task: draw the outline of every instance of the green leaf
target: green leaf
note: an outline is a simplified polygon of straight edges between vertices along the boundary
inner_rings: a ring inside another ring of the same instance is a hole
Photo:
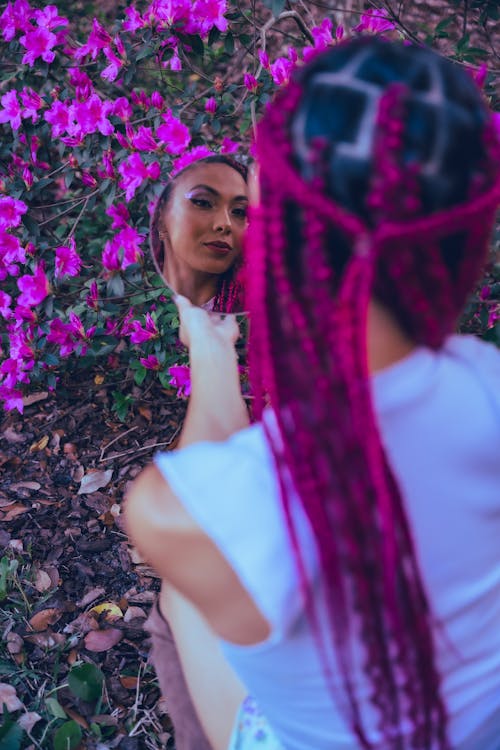
[[[141,386],[143,382],[146,377],[147,373],[147,369],[141,365],[136,371],[134,374],[134,380],[137,386]]]
[[[0,727],[0,750],[20,750],[23,734],[23,730],[16,722],[11,719],[6,719]]]
[[[104,679],[103,673],[95,664],[89,663],[85,663],[72,668],[68,676],[68,685],[73,694],[85,701],[91,701],[96,700],[101,696]]]
[[[46,706],[48,710],[55,718],[62,719],[66,719],[67,715],[63,708],[56,698],[50,697],[45,700]]]
[[[73,719],[64,723],[54,734],[54,742],[53,744],[54,750],[75,750],[81,742],[82,736],[82,732],[80,727]]]
[[[224,42],[224,48],[225,52],[229,55],[233,55],[235,46],[234,42],[234,38],[231,32],[228,32],[225,37]]]

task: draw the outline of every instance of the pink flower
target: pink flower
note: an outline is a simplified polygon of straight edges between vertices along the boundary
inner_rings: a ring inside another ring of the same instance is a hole
[[[33,275],[28,274],[20,277],[17,281],[17,285],[21,293],[18,299],[18,303],[22,305],[31,305],[36,306],[44,300],[50,292],[50,285],[44,269],[44,262],[40,261],[36,267]]]
[[[54,5],[48,5],[42,10],[35,10],[34,15],[37,25],[45,27],[51,31],[56,28],[68,26],[69,22],[67,18],[59,16],[57,7]]]
[[[119,184],[121,188],[125,189],[127,201],[131,201],[136,191],[147,178],[155,180],[159,178],[161,170],[159,163],[155,162],[146,166],[138,153],[134,153],[127,158],[117,169],[123,178]]]
[[[109,61],[110,64],[101,72],[101,78],[102,78],[111,82],[117,78],[118,74],[124,63],[124,60],[116,56],[113,51],[109,48],[104,48],[103,52],[105,56]]]
[[[50,321],[49,328],[49,332],[47,335],[47,342],[57,344],[60,348],[59,352],[61,357],[67,357],[76,349],[77,345],[72,335],[72,329],[69,323],[64,323],[60,318],[55,318]]]
[[[187,148],[190,142],[191,138],[188,127],[183,124],[173,115],[171,110],[169,110],[161,116],[166,123],[158,127],[156,136],[166,144],[166,151],[171,154],[180,154]]]
[[[76,51],[74,56],[76,60],[80,60],[85,56],[90,54],[91,58],[95,60],[100,51],[109,47],[112,41],[111,36],[99,22],[95,17],[93,20],[93,28],[86,43]]]
[[[291,72],[293,68],[293,63],[285,58],[282,57],[277,59],[270,67],[270,72],[274,81],[278,85],[286,85],[289,81]]]
[[[9,1],[0,18],[0,27],[5,41],[11,41],[18,30],[26,31],[32,28],[30,21],[32,10],[31,6],[27,0],[15,0],[14,4]]]
[[[143,126],[140,126],[137,132],[131,137],[131,143],[133,147],[140,151],[152,152],[157,151],[158,145],[153,136],[151,128]]]
[[[238,151],[240,147],[240,144],[226,137],[225,137],[222,142],[220,150],[221,154],[232,154]]]
[[[152,370],[160,370],[161,366],[159,361],[155,355],[150,355],[146,357],[139,359],[140,363],[147,369]]]
[[[55,139],[67,131],[70,123],[70,118],[68,106],[65,103],[55,100],[50,109],[44,113],[44,118],[52,127],[52,135]]]
[[[160,110],[164,109],[165,105],[165,101],[163,97],[158,91],[154,91],[151,95],[151,105]]]
[[[182,70],[182,63],[178,54],[176,50],[170,60],[165,63],[166,66],[170,67],[171,71],[178,72]]]
[[[123,249],[123,257],[121,267],[123,269],[132,264],[140,262],[143,258],[143,252],[140,246],[145,238],[145,235],[139,233],[135,228],[125,225],[117,234],[112,241],[119,251]]]
[[[13,130],[18,130],[21,123],[21,108],[17,96],[17,90],[12,89],[1,97],[0,101],[4,109],[0,113],[0,124],[9,121]]]
[[[4,407],[6,411],[10,411],[16,408],[22,415],[24,406],[23,401],[23,394],[19,391],[8,388],[6,386],[0,385],[0,399],[4,401]]]
[[[140,344],[152,339],[159,337],[159,332],[155,323],[150,313],[146,313],[146,325],[144,329],[138,320],[131,323],[132,332],[130,338],[131,343],[136,344]]]
[[[121,228],[127,226],[130,214],[125,204],[118,204],[110,206],[106,211],[106,214],[112,217],[113,221],[111,228]]]
[[[173,177],[192,163],[200,159],[216,155],[216,152],[212,151],[205,145],[195,147],[178,158],[172,163],[171,177]]]
[[[192,30],[199,33],[202,36],[206,36],[214,26],[224,33],[228,28],[228,23],[224,15],[227,10],[227,0],[195,0],[192,10],[191,19],[192,23],[195,19],[196,27]],[[192,33],[188,26],[187,32]]]
[[[145,22],[139,12],[135,9],[134,5],[125,9],[124,12],[128,19],[122,22],[122,26],[123,30],[133,34],[139,29],[144,27]]]
[[[258,55],[259,59],[261,65],[264,69],[269,70],[270,66],[269,58],[267,53],[264,51],[259,51]]]
[[[111,113],[124,121],[127,121],[131,119],[133,112],[132,107],[130,103],[126,97],[120,97],[113,102],[113,107]]]
[[[115,155],[112,150],[108,150],[103,153],[102,159],[102,163],[103,169],[97,169],[98,176],[105,179],[114,179],[116,175],[115,174],[113,159]]]
[[[328,18],[324,18],[320,26],[317,26],[310,29],[314,40],[314,46],[319,49],[323,49],[333,43],[332,30],[332,21]]]
[[[473,72],[473,77],[477,84],[479,88],[484,88],[488,73],[488,68],[485,62],[478,69]]]
[[[382,33],[396,28],[394,23],[389,20],[388,18],[386,9],[375,9],[362,15],[359,24],[353,28],[353,31],[359,32]]]
[[[21,383],[29,383],[30,379],[27,372],[32,368],[34,363],[25,363],[29,366],[27,368],[22,360],[23,359],[11,358],[4,360],[0,367],[0,372],[3,377],[3,385],[9,388],[13,388]]]
[[[87,306],[97,312],[99,308],[99,298],[98,287],[96,282],[97,281],[93,280],[90,286],[89,293],[86,298],[86,302]]]
[[[335,35],[337,41],[340,41],[344,36],[344,28],[342,25],[338,25],[336,30]]]
[[[51,50],[57,43],[57,37],[45,27],[42,26],[29,31],[18,40],[27,50],[22,59],[22,64],[27,64],[32,67],[36,59],[40,56],[46,63],[51,63],[55,57],[55,53]]]
[[[8,229],[19,226],[22,216],[27,212],[28,208],[24,202],[13,198],[9,196],[0,196],[0,229]]]
[[[114,105],[109,101],[103,102],[95,92],[85,101],[77,102],[71,105],[69,109],[70,117],[72,121],[68,129],[69,135],[81,138],[86,135],[98,131],[103,135],[111,135],[114,131],[114,127],[107,119]]]
[[[215,97],[211,97],[206,100],[205,105],[205,111],[210,114],[214,114],[216,111],[217,107],[217,103]]]
[[[26,259],[25,249],[21,246],[19,239],[0,229],[0,280],[4,280],[8,275],[13,276],[17,276],[19,272],[19,268],[16,263],[24,263]]]
[[[84,71],[77,68],[69,68],[68,71],[70,84],[75,88],[75,92],[77,100],[84,100],[88,98],[94,90],[92,82],[88,75]]]
[[[45,104],[41,98],[32,88],[24,87],[20,94],[21,101],[24,107],[22,114],[23,118],[31,117],[32,123],[34,123],[39,119],[38,110]]]
[[[12,299],[10,295],[5,292],[0,291],[0,314],[3,319],[7,320],[12,317],[13,313],[10,306]]]
[[[169,382],[173,387],[177,388],[177,396],[186,398],[190,396],[191,392],[190,367],[186,365],[178,365],[170,367],[168,371],[171,378]]]
[[[244,84],[247,89],[252,93],[256,92],[259,86],[257,79],[251,74],[245,72],[244,79]]]
[[[107,241],[105,245],[102,253],[101,260],[103,267],[108,271],[117,271],[121,269],[121,263],[119,255],[119,248],[111,241]]]
[[[74,239],[72,237],[67,245],[57,247],[55,251],[55,277],[59,278],[63,276],[77,276],[79,273],[82,265],[82,261],[76,250]]]

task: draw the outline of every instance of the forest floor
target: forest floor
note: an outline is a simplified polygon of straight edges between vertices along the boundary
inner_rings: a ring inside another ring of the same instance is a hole
[[[120,422],[112,409],[111,388],[90,384],[75,383],[63,396],[40,393],[28,398],[23,415],[9,413],[0,425],[0,702],[6,706],[0,725],[0,750],[36,749],[72,750],[76,748],[133,750],[175,747],[166,701],[161,700],[154,672],[147,661],[149,641],[142,628],[160,583],[129,542],[123,524],[122,503],[127,486],[157,449],[174,446],[186,405],[156,385],[132,407],[126,421]],[[75,668],[84,663],[92,665],[82,672]]]

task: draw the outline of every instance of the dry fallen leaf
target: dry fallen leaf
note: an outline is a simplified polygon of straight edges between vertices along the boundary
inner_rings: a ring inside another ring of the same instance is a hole
[[[78,607],[86,607],[92,602],[101,597],[103,597],[106,593],[105,589],[100,586],[92,589],[86,592],[82,598],[76,602]]]
[[[42,593],[49,590],[52,586],[52,582],[51,578],[47,572],[43,570],[39,569],[36,574],[35,580],[34,584],[36,589],[39,593]]]
[[[113,622],[123,617],[123,613],[119,606],[112,602],[104,602],[91,608],[90,612],[98,615],[104,613],[105,613],[105,620],[108,622]]]
[[[21,653],[23,649],[24,643],[22,637],[18,634],[12,631],[6,635],[7,649],[11,655],[15,655]]]
[[[39,632],[27,635],[23,639],[29,642],[36,645],[40,648],[49,649],[62,645],[66,640],[65,636],[61,633],[54,632],[50,630],[46,630],[43,632]]]
[[[1,517],[2,521],[8,522],[12,520],[18,516],[28,512],[30,508],[20,504],[16,503],[9,506],[4,506]]]
[[[109,469],[110,470],[91,470],[86,474],[82,478],[80,487],[77,494],[87,494],[92,493],[108,485],[112,478],[113,470]]]
[[[101,652],[109,650],[113,647],[122,639],[123,635],[122,631],[114,628],[105,630],[91,631],[85,636],[84,640],[85,648],[90,651],[95,652]]]
[[[60,618],[62,614],[62,610],[54,607],[45,609],[38,612],[30,618],[29,623],[34,631],[42,631],[47,629],[49,625],[55,624]]]
[[[48,444],[49,440],[49,436],[45,435],[37,441],[36,441],[31,445],[29,449],[30,453],[31,453],[44,450]]]
[[[122,686],[127,689],[132,690],[136,690],[138,682],[138,677],[136,676],[121,675],[119,679]]]
[[[22,442],[25,442],[26,438],[21,434],[16,431],[13,427],[7,427],[5,431],[2,433],[2,437],[10,444],[14,444]]]
[[[125,613],[124,617],[124,621],[128,623],[132,620],[137,618],[146,619],[147,615],[143,609],[137,606],[130,606]]]
[[[32,481],[21,481],[10,485],[10,489],[15,491],[19,489],[39,490],[41,487],[40,483]]]
[[[33,727],[36,723],[43,718],[36,712],[27,712],[18,718],[17,722],[22,729],[28,733],[30,733]]]
[[[49,393],[43,390],[42,392],[34,393],[23,397],[23,406],[28,406],[43,400],[47,399]]]
[[[17,696],[15,688],[7,683],[0,682],[0,708],[2,711],[4,706],[9,713],[23,708],[23,705]]]

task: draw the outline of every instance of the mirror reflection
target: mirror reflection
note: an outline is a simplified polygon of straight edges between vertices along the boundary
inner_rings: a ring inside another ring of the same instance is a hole
[[[235,313],[244,311],[242,272],[242,242],[247,223],[248,201],[247,168],[225,155],[214,155],[195,161],[174,176],[166,186],[158,201],[151,220],[150,245],[155,266],[167,285],[175,292],[185,295],[192,303],[214,312]]]

